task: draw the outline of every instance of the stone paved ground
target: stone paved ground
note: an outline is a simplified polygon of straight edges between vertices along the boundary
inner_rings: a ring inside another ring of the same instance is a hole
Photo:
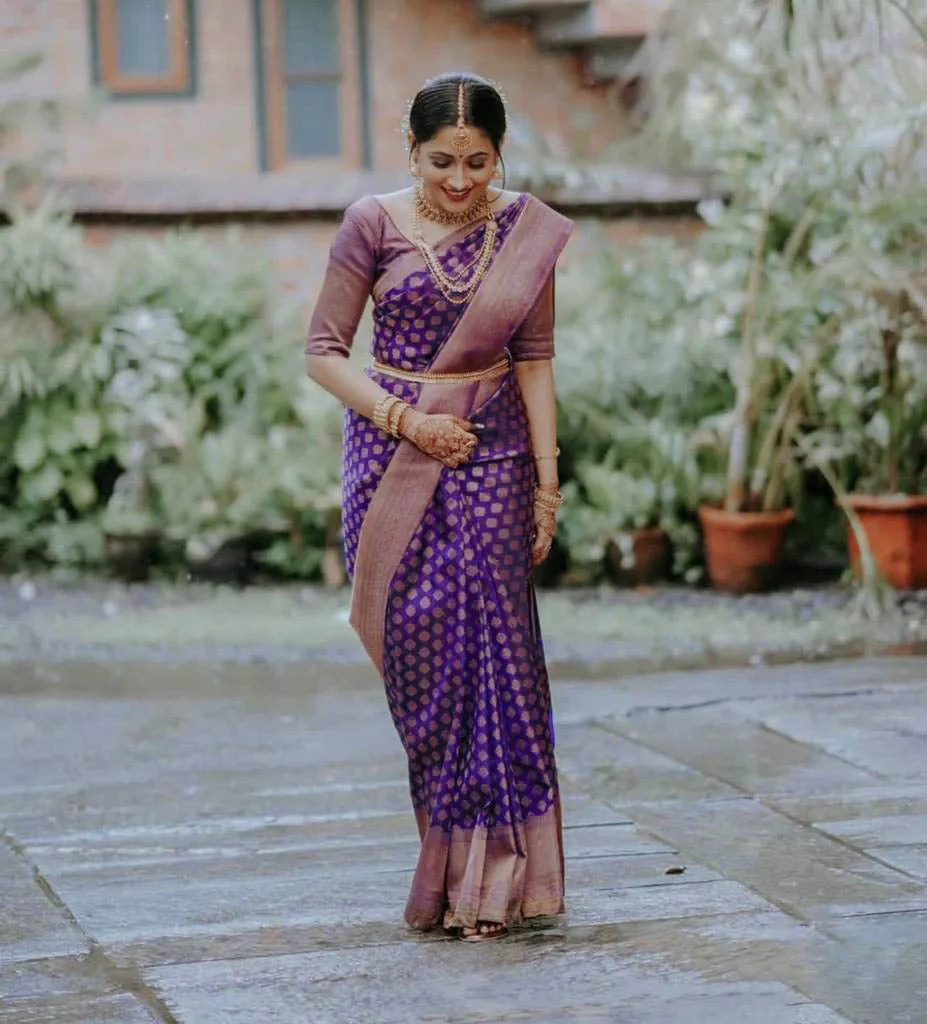
[[[0,1024],[354,1024],[511,1021],[637,1024],[925,1024],[927,1012],[927,658],[908,658],[591,679],[556,673],[557,742],[565,792],[569,913],[497,944],[473,945],[408,932],[399,922],[416,846],[400,751],[377,679],[363,663],[250,664],[5,662],[0,672]]]

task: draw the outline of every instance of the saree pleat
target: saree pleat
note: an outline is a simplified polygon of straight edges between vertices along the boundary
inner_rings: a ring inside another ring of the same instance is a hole
[[[402,509],[382,509],[383,483],[389,470],[392,494],[403,494],[397,453],[415,467],[410,453],[350,410],[346,415],[343,487],[345,547],[349,572],[355,575],[362,532],[372,507],[380,499],[377,524],[395,522],[397,531],[414,525],[388,586],[379,650],[388,706],[408,760],[410,791],[422,845],[404,916],[413,928],[474,926],[478,921],[515,922],[562,912],[564,897],[560,802],[554,753],[550,692],[530,572],[535,476],[526,411],[512,371],[502,379],[469,391],[472,419],[480,424],[479,443],[471,462],[454,470],[441,468],[432,491],[417,495],[413,519],[401,520]],[[388,364],[414,371],[433,367],[464,311],[445,302],[408,250],[374,282],[374,357]],[[449,273],[473,257],[483,238],[479,227],[444,247],[439,256]],[[525,340],[524,358],[550,358],[552,339],[544,316],[534,316]],[[422,386],[370,372],[379,385],[410,402],[419,403]],[[526,206],[523,198],[499,214],[499,246],[503,246]],[[390,227],[381,218],[377,229],[364,225],[365,241]],[[519,359],[517,331],[508,344],[514,359]]]

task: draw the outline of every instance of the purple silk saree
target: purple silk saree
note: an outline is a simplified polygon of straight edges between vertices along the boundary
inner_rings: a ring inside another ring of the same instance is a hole
[[[417,928],[474,926],[478,920],[516,923],[524,918],[557,914],[563,910],[563,858],[549,688],[530,575],[534,466],[526,414],[513,372],[493,381],[464,384],[408,383],[369,371],[380,386],[427,411],[449,411],[483,424],[472,460],[455,471],[378,431],[370,421],[348,410],[345,421],[343,493],[346,556],[353,583],[351,620],[384,679],[389,708],[408,758],[411,796],[423,845],[404,917]],[[492,267],[468,305],[451,305],[437,290],[418,251],[397,229],[377,199],[364,199],[350,208],[332,248],[331,261],[310,328],[308,353],[347,355],[367,297],[375,298],[373,358],[402,370],[450,373],[486,368],[507,351],[513,360],[552,358],[553,268],[569,234],[569,222],[530,197],[522,196],[496,215],[499,229]],[[449,274],[472,260],[482,244],[484,226],[453,231],[435,249]]]

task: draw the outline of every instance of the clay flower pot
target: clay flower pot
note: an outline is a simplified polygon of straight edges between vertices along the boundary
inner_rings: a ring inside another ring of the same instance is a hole
[[[859,518],[879,570],[887,582],[896,589],[916,589],[927,588],[927,496],[879,496],[849,495],[837,501],[840,506],[851,508]],[[861,552],[851,525],[848,531],[848,544],[850,559],[855,572],[860,575]]]
[[[669,537],[661,527],[634,529],[630,534],[633,558],[627,559],[621,545],[614,540],[607,541],[605,552],[605,562],[609,577],[618,584],[634,586],[642,586],[665,580],[669,573],[672,552]]]
[[[740,593],[760,591],[771,588],[777,580],[786,529],[796,516],[792,510],[731,512],[712,506],[700,506],[699,514],[704,536],[709,580],[718,589]]]
[[[159,539],[157,533],[153,532],[127,534],[107,533],[104,537],[104,558],[112,573],[118,578],[128,582],[141,582],[149,579],[151,566],[156,559]]]

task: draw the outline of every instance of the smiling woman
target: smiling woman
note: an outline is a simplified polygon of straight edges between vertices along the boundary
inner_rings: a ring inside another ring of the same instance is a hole
[[[430,81],[417,95],[410,110],[408,142],[417,187],[361,200],[349,208],[335,242],[307,341],[309,375],[348,406],[345,422],[343,490],[345,548],[353,585],[351,621],[383,678],[393,720],[408,758],[412,800],[422,843],[405,917],[413,928],[443,927],[470,941],[495,938],[526,918],[558,914],[563,908],[562,842],[549,687],[530,571],[549,553],[559,504],[553,372],[553,273],[572,226],[535,198],[493,187],[506,127],[506,111],[496,87],[472,74],[451,74]],[[366,300],[374,298],[373,365],[363,373],[347,359]]]

